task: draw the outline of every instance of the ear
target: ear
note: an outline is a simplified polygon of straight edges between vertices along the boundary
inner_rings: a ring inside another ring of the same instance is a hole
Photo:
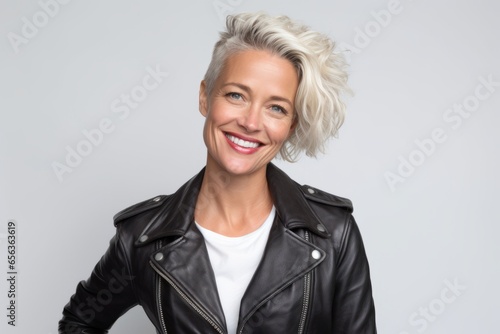
[[[207,116],[208,112],[208,97],[206,91],[206,84],[204,80],[202,80],[200,84],[199,97],[199,110],[201,114],[205,117]]]

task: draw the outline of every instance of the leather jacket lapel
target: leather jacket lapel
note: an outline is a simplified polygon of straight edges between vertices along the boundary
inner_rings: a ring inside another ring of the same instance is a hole
[[[193,223],[184,236],[162,247],[150,257],[153,268],[171,285],[178,291],[181,295],[200,315],[208,317],[218,328],[226,328],[225,318],[219,298],[215,279],[203,237]]]
[[[173,194],[168,206],[165,206],[142,233],[138,239],[138,243],[143,245],[169,236],[170,242],[166,243],[150,257],[153,268],[186,299],[187,303],[192,303],[194,308],[203,313],[213,321],[217,327],[226,328],[225,319],[218,295],[215,279],[204,240],[202,235],[194,223],[194,210],[198,194],[204,175],[204,169],[190,180],[175,193]],[[146,241],[141,244],[141,236]]]
[[[257,269],[242,299],[240,311],[241,326],[248,320],[256,309],[279,293],[292,283],[306,274],[322,262],[325,257],[325,252],[284,227],[278,216],[277,216],[269,237],[268,242],[262,260]]]

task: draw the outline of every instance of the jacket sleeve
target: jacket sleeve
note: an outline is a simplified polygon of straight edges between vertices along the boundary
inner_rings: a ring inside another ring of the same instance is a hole
[[[337,262],[333,313],[334,328],[333,332],[339,334],[376,334],[375,312],[370,278],[369,267],[360,233],[354,218],[350,216],[341,240]]]
[[[108,333],[109,329],[116,320],[129,309],[137,304],[133,288],[134,278],[131,274],[123,245],[118,232],[110,241],[109,248],[97,264],[88,279],[79,283],[75,293],[63,310],[63,317],[60,321],[58,329],[60,334],[97,334]]]

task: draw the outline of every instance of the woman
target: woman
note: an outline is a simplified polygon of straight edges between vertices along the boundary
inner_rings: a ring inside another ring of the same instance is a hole
[[[273,17],[259,13],[230,16],[227,20],[227,29],[216,44],[210,65],[200,87],[199,110],[206,119],[203,132],[207,153],[207,166],[172,195],[156,197],[123,210],[114,217],[117,232],[108,249],[88,280],[81,283],[65,308],[59,326],[59,333],[105,333],[118,317],[137,304],[141,305],[159,333],[376,333],[369,269],[359,231],[353,218],[351,202],[308,186],[300,186],[270,162],[276,155],[293,162],[302,151],[311,156],[322,150],[325,141],[336,133],[343,120],[344,104],[339,100],[347,80],[342,58],[333,52],[333,44],[327,37],[295,23],[286,17]]]

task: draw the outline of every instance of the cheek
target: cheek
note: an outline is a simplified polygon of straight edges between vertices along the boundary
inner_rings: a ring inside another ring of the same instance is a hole
[[[213,105],[209,107],[208,112],[205,119],[203,130],[203,137],[206,144],[212,143],[216,141],[218,131],[220,126],[224,124],[226,118],[219,108]]]
[[[268,130],[273,141],[277,143],[282,143],[287,140],[292,131],[291,128],[291,122],[286,122],[286,124],[280,123],[281,124],[276,124],[268,129]]]
[[[227,120],[229,116],[229,111],[227,107],[223,103],[219,103],[215,102],[210,105],[209,110],[207,117],[207,120],[210,119],[211,123],[219,125]]]

